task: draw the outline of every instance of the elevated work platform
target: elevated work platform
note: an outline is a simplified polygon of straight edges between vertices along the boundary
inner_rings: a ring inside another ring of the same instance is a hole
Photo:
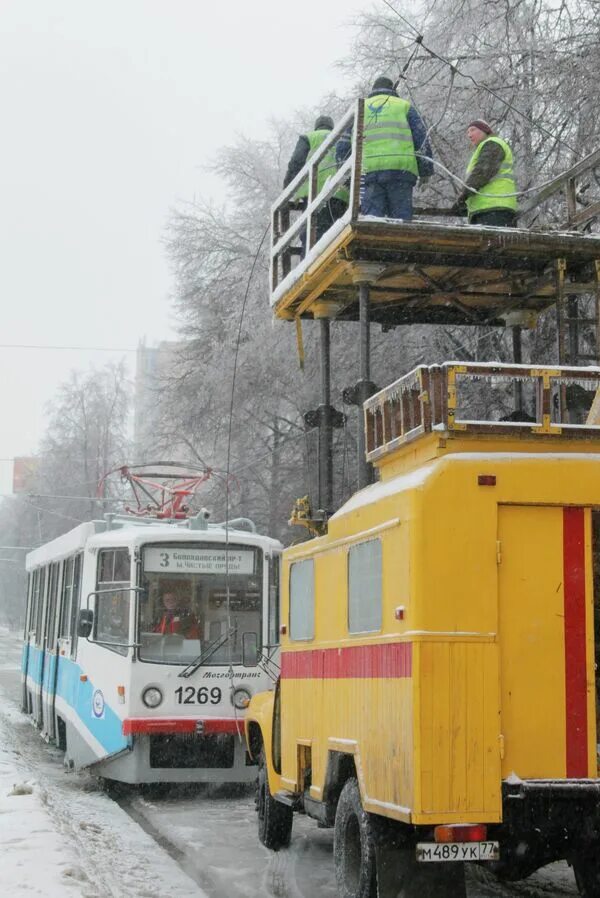
[[[371,321],[389,326],[418,323],[468,325],[485,324],[533,326],[537,314],[558,301],[561,289],[560,265],[564,265],[567,293],[577,295],[595,293],[599,287],[600,237],[583,237],[579,234],[540,232],[517,229],[457,226],[421,221],[409,222],[360,218],[351,221],[348,214],[332,230],[338,233],[324,236],[308,257],[289,273],[273,293],[274,314],[281,319],[328,316],[340,320],[359,320],[357,283],[368,281]]]
[[[566,206],[563,229],[559,231],[480,227],[461,224],[455,216],[446,225],[447,210],[423,210],[410,222],[360,216],[360,192],[364,103],[361,99],[346,114],[295,179],[278,198],[272,209],[271,303],[275,316],[282,319],[315,318],[359,319],[358,283],[369,284],[369,320],[389,326],[417,323],[446,324],[521,324],[533,327],[537,314],[560,299],[564,291],[571,296],[600,294],[600,236],[585,236],[577,231],[599,212],[600,202],[585,209],[578,208],[575,180],[600,161],[600,151],[595,152],[551,183],[523,206],[527,213],[559,192],[565,192]],[[351,155],[317,193],[317,169],[324,157],[350,129],[353,135]],[[344,184],[349,187],[349,204],[345,215],[333,222],[329,202]],[[309,185],[306,206],[294,200],[299,187]]]

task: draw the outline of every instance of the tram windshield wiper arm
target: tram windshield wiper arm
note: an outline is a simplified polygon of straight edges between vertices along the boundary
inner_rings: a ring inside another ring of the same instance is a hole
[[[209,643],[203,652],[178,674],[178,677],[188,678],[192,676],[200,666],[204,665],[229,639],[236,632],[236,628],[232,627],[228,632]]]

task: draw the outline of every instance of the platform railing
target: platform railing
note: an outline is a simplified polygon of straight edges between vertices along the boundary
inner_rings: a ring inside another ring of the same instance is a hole
[[[292,269],[292,260],[295,255],[298,261],[310,256],[313,249],[317,244],[322,248],[329,243],[344,225],[358,216],[360,199],[360,177],[362,161],[362,125],[364,113],[364,100],[359,99],[344,115],[294,179],[279,196],[271,208],[271,293],[273,294]],[[338,222],[334,222],[324,235],[317,235],[317,214],[343,185],[349,188],[349,198],[348,209]],[[318,168],[329,151],[352,131],[351,153],[332,176],[326,181],[321,190],[317,191]],[[308,183],[308,196],[305,202],[294,199],[298,190]],[[304,254],[301,245],[302,235],[305,235]]]
[[[537,193],[519,204],[519,214],[524,215],[538,207],[551,197],[563,192],[566,205],[566,217],[562,225],[567,229],[577,229],[585,226],[600,215],[600,200],[593,198],[586,198],[586,205],[582,205],[583,195],[578,189],[578,183],[581,178],[587,175],[600,165],[600,148],[585,157],[573,166],[549,182]],[[590,185],[584,185],[585,190]]]
[[[373,462],[397,448],[435,430],[458,433],[464,432],[487,434],[496,433],[506,435],[567,435],[571,437],[600,436],[600,415],[597,408],[600,403],[600,368],[547,367],[489,363],[467,363],[449,362],[442,365],[420,366],[371,397],[364,404],[367,461]],[[519,383],[524,402],[520,409],[514,409],[514,385]],[[561,408],[567,410],[562,421]]]

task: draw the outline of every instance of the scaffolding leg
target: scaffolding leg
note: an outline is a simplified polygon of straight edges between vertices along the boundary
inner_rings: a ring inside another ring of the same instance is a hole
[[[566,329],[565,288],[566,259],[557,259],[557,299],[556,303],[557,315],[557,331],[558,353],[559,365],[567,365]],[[560,419],[561,423],[568,423],[568,412],[566,398],[566,388],[562,384],[559,389],[560,415]]]
[[[359,282],[359,309],[360,331],[359,364],[360,378],[356,386],[356,400],[358,407],[358,432],[357,437],[358,459],[358,488],[360,489],[372,482],[373,474],[372,467],[365,458],[366,442],[363,409],[363,404],[373,391],[373,386],[370,376],[370,325],[369,302],[369,284],[365,282]]]
[[[600,260],[596,260],[595,263],[596,285],[595,294],[595,325],[596,347],[596,364],[600,363]]]
[[[331,513],[333,506],[333,495],[332,422],[331,391],[330,380],[331,376],[330,353],[330,321],[323,317],[319,322],[320,326],[320,362],[321,384],[321,403],[319,411],[319,435],[318,439],[319,461],[319,494],[318,498],[319,508]]]
[[[299,364],[300,370],[304,371],[304,362],[305,358],[303,337],[302,324],[301,318],[297,317],[295,320],[296,324],[296,333],[298,354]]]
[[[579,361],[580,350],[579,347],[580,343],[579,338],[579,311],[578,298],[575,296],[569,296],[567,300],[568,332],[568,364],[576,366]]]
[[[517,325],[512,327],[512,336],[513,362],[517,364],[521,364],[523,360],[522,353],[522,328]],[[515,380],[514,387],[514,399],[515,411],[520,412],[523,410],[523,385],[521,381]]]

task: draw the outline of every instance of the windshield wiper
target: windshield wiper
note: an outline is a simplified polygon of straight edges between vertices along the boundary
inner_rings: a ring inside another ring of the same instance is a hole
[[[227,633],[219,637],[208,644],[203,652],[178,674],[178,677],[188,678],[192,676],[200,666],[204,665],[236,632],[236,627],[231,627]]]

